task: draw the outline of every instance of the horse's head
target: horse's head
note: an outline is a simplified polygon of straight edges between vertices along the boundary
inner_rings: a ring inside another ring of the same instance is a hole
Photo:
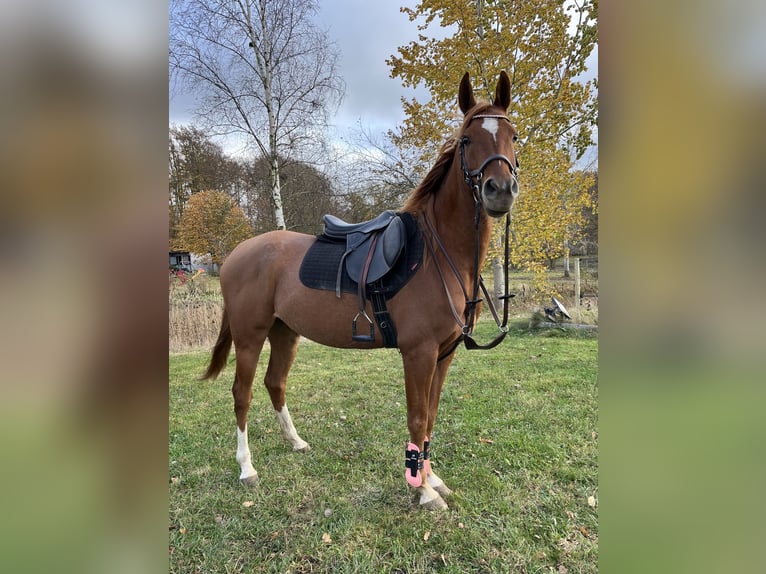
[[[493,217],[499,217],[509,212],[519,191],[516,170],[518,166],[514,145],[517,138],[516,130],[507,116],[507,111],[510,104],[510,80],[506,72],[502,71],[497,82],[494,102],[490,105],[477,105],[468,73],[463,76],[459,90],[459,105],[465,117],[459,142],[459,151],[464,178],[473,191],[476,201],[480,202],[487,214]]]

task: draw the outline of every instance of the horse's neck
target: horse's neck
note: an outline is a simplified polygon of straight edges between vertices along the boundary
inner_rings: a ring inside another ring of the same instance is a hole
[[[453,166],[442,184],[442,188],[434,196],[430,214],[442,242],[450,257],[466,279],[472,280],[476,253],[475,204],[470,190],[464,180],[459,165]],[[479,263],[480,269],[487,253],[491,231],[491,222],[482,209],[479,227]]]

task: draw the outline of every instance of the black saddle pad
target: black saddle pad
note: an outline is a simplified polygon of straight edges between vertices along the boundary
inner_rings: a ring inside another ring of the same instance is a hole
[[[321,234],[305,255],[300,268],[299,276],[302,283],[309,288],[335,291],[339,264],[346,248],[345,239],[339,241]],[[367,290],[369,295],[371,291],[383,293],[386,299],[393,297],[421,267],[423,258],[423,240],[420,234],[415,217],[408,213],[400,213],[401,217],[406,229],[406,243],[398,260],[389,272],[373,284],[373,288]],[[341,291],[351,293],[357,293],[358,287],[357,283],[350,279],[344,265],[341,281]]]

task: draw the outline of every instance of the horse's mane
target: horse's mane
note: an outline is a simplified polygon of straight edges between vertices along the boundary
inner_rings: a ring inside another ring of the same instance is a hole
[[[404,204],[403,211],[414,213],[422,212],[428,200],[440,187],[443,180],[450,169],[455,155],[455,151],[463,132],[470,121],[477,114],[486,112],[492,105],[487,103],[483,103],[473,107],[466,115],[460,128],[444,142],[432,167],[422,181],[410,194]]]

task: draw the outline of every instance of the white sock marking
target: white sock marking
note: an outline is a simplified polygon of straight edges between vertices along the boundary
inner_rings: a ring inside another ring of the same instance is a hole
[[[253,476],[257,476],[257,472],[252,465],[252,461],[251,454],[248,443],[247,426],[246,424],[244,431],[240,430],[237,426],[237,442],[236,461],[240,464],[241,470],[240,479],[244,479]]]
[[[427,476],[427,480],[430,486],[435,489],[445,484],[443,482],[435,473],[432,472]]]
[[[303,450],[307,448],[308,444],[299,437],[291,419],[287,405],[285,404],[280,411],[276,413],[278,421],[285,439],[289,441],[292,445],[294,450]]]

